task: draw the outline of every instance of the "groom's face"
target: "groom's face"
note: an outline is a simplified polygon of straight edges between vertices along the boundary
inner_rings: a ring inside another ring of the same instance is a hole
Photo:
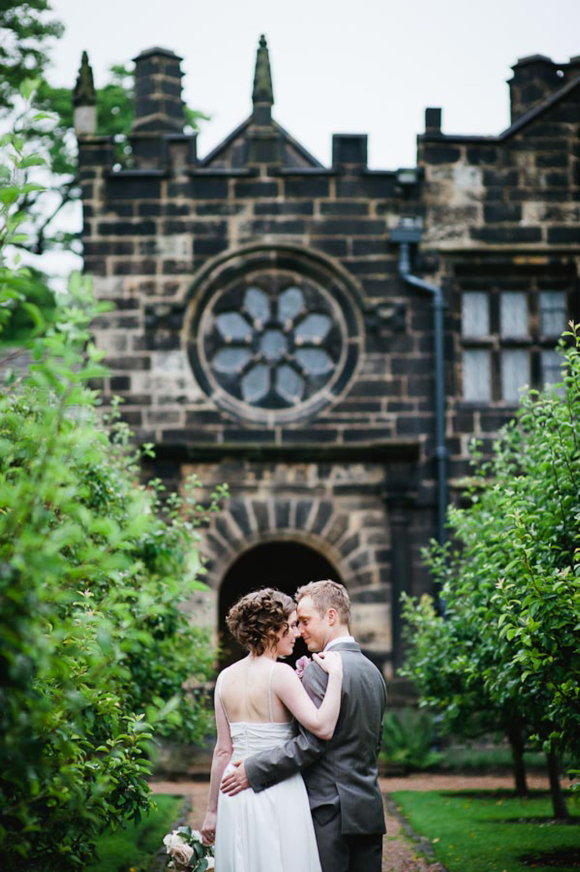
[[[330,637],[330,627],[327,619],[327,615],[320,615],[314,605],[310,596],[304,596],[298,603],[297,610],[300,633],[306,644],[310,652],[319,652],[323,650]]]

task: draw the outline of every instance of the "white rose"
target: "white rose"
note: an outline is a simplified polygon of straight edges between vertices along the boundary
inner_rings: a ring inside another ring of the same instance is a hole
[[[165,846],[168,854],[172,853],[174,847],[179,846],[184,844],[181,834],[179,834],[176,830],[171,833],[166,835],[163,840]]]
[[[196,841],[203,843],[203,838],[201,832],[197,830],[192,830],[191,834],[191,838]]]
[[[179,845],[174,846],[171,853],[175,862],[182,866],[187,866],[193,854],[193,848],[188,844],[183,842]]]
[[[206,856],[207,864],[207,869],[215,869],[215,861],[214,857],[208,856],[207,858]]]

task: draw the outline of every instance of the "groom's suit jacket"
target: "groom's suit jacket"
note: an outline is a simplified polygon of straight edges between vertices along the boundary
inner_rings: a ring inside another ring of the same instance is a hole
[[[285,744],[254,755],[245,760],[245,770],[251,787],[258,792],[297,772],[302,771],[313,816],[322,826],[339,812],[341,817],[341,832],[345,835],[377,834],[385,832],[383,805],[378,783],[377,761],[386,701],[386,689],[381,673],[362,653],[358,643],[346,641],[332,646],[332,651],[340,652],[343,662],[343,678],[340,714],[333,737],[328,743],[319,739],[301,727],[298,734]],[[321,704],[329,677],[319,665],[311,661],[304,672],[303,685],[317,706]]]

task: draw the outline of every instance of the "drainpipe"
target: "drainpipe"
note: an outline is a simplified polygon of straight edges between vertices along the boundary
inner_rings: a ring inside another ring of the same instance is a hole
[[[419,242],[420,231],[406,227],[393,229],[390,240],[399,244],[399,252],[398,271],[405,283],[431,296],[433,313],[434,352],[435,364],[435,455],[437,463],[437,537],[439,544],[443,545],[445,541],[445,525],[447,502],[447,461],[448,453],[445,440],[445,397],[444,374],[444,314],[445,304],[441,287],[432,285],[411,273],[411,242]]]

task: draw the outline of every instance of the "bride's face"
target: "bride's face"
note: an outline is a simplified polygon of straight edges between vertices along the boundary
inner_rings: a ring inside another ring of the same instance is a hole
[[[300,632],[298,628],[298,621],[297,612],[294,610],[288,617],[288,629],[283,628],[277,633],[278,640],[275,646],[275,652],[277,657],[286,657],[292,655],[296,639],[300,636]]]

